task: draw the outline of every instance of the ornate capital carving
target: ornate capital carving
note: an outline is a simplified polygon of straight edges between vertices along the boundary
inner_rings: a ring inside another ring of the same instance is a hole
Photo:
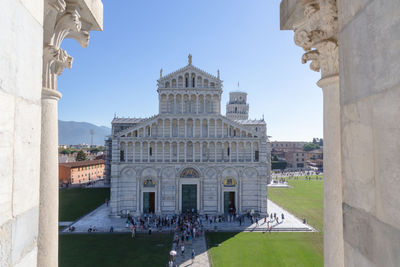
[[[338,17],[336,4],[336,0],[303,0],[304,13],[304,18],[293,26],[293,29],[295,33],[294,40],[297,45],[303,48],[305,52],[302,57],[302,63],[304,64],[309,61],[311,61],[310,68],[315,71],[321,71],[323,77],[334,75],[338,73],[338,54],[337,43],[338,21]]]
[[[92,26],[88,23],[81,20],[80,9],[79,5],[77,3],[73,3],[63,0],[46,0],[45,10],[44,33],[43,60],[43,87],[56,90],[57,88],[57,76],[61,75],[64,69],[72,67],[73,58],[64,50],[60,48],[62,41],[66,38],[72,38],[78,41],[82,47],[87,47],[89,40],[89,30]]]

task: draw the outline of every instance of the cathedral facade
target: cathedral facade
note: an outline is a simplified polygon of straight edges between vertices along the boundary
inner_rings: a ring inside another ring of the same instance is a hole
[[[221,115],[222,82],[218,74],[214,76],[193,66],[190,54],[188,65],[164,77],[161,70],[158,82],[159,113],[149,118],[114,118],[112,122],[112,134],[106,142],[109,156],[106,162],[111,184],[111,199],[110,203],[113,217],[126,213],[138,215],[153,213],[158,214],[177,214],[182,212],[193,211],[203,214],[221,214],[235,211],[241,213],[252,211],[262,214],[267,213],[267,183],[270,178],[270,151],[266,131],[266,124],[264,120],[248,120],[249,107],[246,101],[246,92],[231,92],[226,116]]]

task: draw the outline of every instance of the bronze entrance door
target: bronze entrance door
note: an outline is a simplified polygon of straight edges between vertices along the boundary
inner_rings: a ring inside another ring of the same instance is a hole
[[[182,212],[184,213],[189,212],[193,212],[191,211],[197,212],[197,185],[188,184],[184,184],[183,186],[182,184]]]
[[[234,211],[235,209],[235,192],[224,192],[224,213],[229,213]]]
[[[155,192],[143,192],[143,213],[154,213],[155,211]]]

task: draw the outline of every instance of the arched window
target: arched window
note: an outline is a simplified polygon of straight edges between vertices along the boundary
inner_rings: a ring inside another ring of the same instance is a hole
[[[237,112],[237,107],[235,107],[235,112]]]
[[[187,88],[189,84],[188,77],[185,77],[185,87]]]

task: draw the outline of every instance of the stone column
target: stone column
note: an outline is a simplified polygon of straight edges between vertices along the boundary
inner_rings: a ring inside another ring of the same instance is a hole
[[[236,143],[236,162],[239,162],[239,158],[238,147],[239,146],[237,142]]]
[[[158,143],[156,140],[154,150],[154,155],[155,161],[156,163],[158,159],[157,155],[158,149]]]
[[[143,162],[143,142],[140,142],[140,162]]]
[[[254,160],[254,154],[253,150],[255,150],[253,148],[254,146],[252,141],[250,144],[251,145],[250,148],[250,152],[251,156],[250,154],[251,158],[250,156],[250,162],[253,162]]]
[[[162,162],[165,162],[165,142],[162,142]]]
[[[169,154],[169,161],[172,162],[172,154],[173,156],[172,147],[172,142],[170,142],[169,145],[170,145]]]
[[[188,161],[187,160],[187,142],[185,142],[184,145],[184,162]]]
[[[210,137],[210,121],[211,120],[207,119],[207,137]]]
[[[135,162],[135,160],[136,154],[135,156],[136,150],[136,143],[134,140],[132,143],[132,162]]]
[[[327,75],[322,70],[322,78],[317,82],[318,86],[322,88],[323,92],[324,150],[324,244],[324,256],[325,266],[344,266],[343,222],[342,211],[342,179],[341,156],[341,138],[340,115],[340,102],[339,79],[338,72]],[[338,53],[336,43],[325,43],[320,49],[321,57],[325,56],[330,60],[335,60],[337,65]]]
[[[310,68],[315,71],[321,71],[321,79],[317,85],[323,89],[323,101],[324,105],[323,109],[324,129],[324,261],[325,267],[340,267],[344,266],[342,195],[341,149],[340,101],[338,67],[338,44],[337,40],[338,30],[338,16],[336,0],[314,0],[304,1],[298,4],[291,6],[293,10],[289,10],[288,1],[284,0],[281,6],[281,28],[286,29],[295,30],[294,40],[296,44],[304,49],[305,53],[302,57],[302,64],[311,61]]]
[[[187,138],[188,137],[187,134],[187,119],[184,119],[184,127],[185,125],[184,130],[184,137]]]
[[[199,101],[198,100],[199,96],[197,94],[196,96],[196,114],[200,113],[199,112]]]
[[[203,151],[203,145],[200,141],[200,162],[203,162],[203,155],[202,157]]]
[[[40,216],[38,246],[38,266],[58,266],[58,178],[58,109],[57,107],[61,94],[55,90],[43,88],[42,93],[42,111],[41,136],[40,193],[40,203],[39,212]]]
[[[232,150],[231,152],[232,148],[231,150],[232,146],[232,144],[233,143],[229,142],[229,149],[228,147],[229,151],[229,162],[232,162],[232,155],[231,157],[232,154]]]
[[[58,119],[57,102],[62,95],[57,91],[57,77],[62,74],[63,68],[71,68],[73,59],[65,50],[61,49],[61,43],[66,38],[72,38],[78,41],[82,47],[88,47],[89,33],[90,30],[102,30],[102,5],[101,1],[96,0],[92,2],[92,7],[99,8],[96,10],[92,10],[87,5],[83,5],[80,0],[72,2],[61,0],[56,1],[50,0],[44,0],[43,43],[43,57],[41,113],[41,136],[40,167],[39,228],[37,266],[48,267],[58,266],[58,146]]]

